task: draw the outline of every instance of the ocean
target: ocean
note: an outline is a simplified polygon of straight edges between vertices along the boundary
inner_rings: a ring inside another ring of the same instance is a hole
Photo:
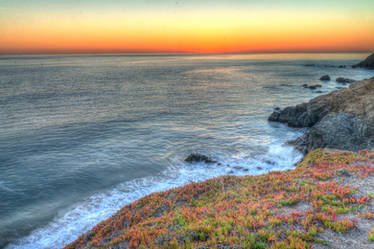
[[[336,77],[345,77],[358,80],[374,76],[374,71],[362,69],[351,69],[351,65],[364,59],[369,54],[233,54],[211,55],[86,55],[0,56],[0,247],[11,248],[60,248],[70,242],[102,220],[109,217],[123,206],[141,197],[151,193],[226,174],[236,175],[261,174],[274,170],[291,170],[303,156],[285,143],[301,135],[305,130],[289,128],[282,124],[270,123],[266,120],[275,107],[294,105],[345,86],[334,81]],[[217,164],[187,163],[183,160],[192,152],[198,152],[213,157]],[[322,84],[321,88],[313,90],[302,87],[303,84]],[[329,82],[320,82],[319,77],[327,73],[333,79]]]

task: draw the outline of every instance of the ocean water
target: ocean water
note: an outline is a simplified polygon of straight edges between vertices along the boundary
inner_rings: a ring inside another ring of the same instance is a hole
[[[147,194],[226,174],[239,175],[266,173],[271,170],[290,170],[302,157],[298,152],[283,143],[302,134],[303,129],[291,129],[281,124],[267,123],[267,118],[275,106],[283,107],[303,102],[321,94],[330,92],[344,86],[335,82],[320,82],[319,77],[327,73],[333,78],[346,77],[358,80],[374,76],[374,71],[348,67],[364,58],[368,54],[243,54],[237,55],[103,55],[41,56],[0,56],[0,247],[13,248],[61,248],[100,221],[108,217],[125,205]],[[185,163],[184,159],[192,152],[201,152],[217,160],[219,164]],[[303,88],[302,84],[322,84],[322,88],[313,90]]]

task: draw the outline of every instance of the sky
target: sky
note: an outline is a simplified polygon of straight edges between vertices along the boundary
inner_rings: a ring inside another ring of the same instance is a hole
[[[374,0],[316,0],[312,1],[302,0],[195,0],[81,0],[0,0],[0,53],[117,53],[231,53],[266,52],[364,52],[374,51]]]

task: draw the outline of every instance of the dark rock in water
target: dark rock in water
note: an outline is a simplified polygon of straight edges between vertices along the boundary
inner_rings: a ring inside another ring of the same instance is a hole
[[[374,53],[369,56],[363,61],[357,64],[352,66],[354,68],[359,67],[361,68],[374,69]]]
[[[319,79],[322,81],[330,81],[331,80],[329,75],[324,75]]]
[[[329,68],[346,68],[346,65],[341,65],[337,66],[339,65],[323,64],[305,64],[302,66],[310,67],[314,67]]]
[[[321,90],[317,91],[314,92],[318,93],[323,93],[323,91],[319,91]]]
[[[276,105],[271,106],[273,107],[273,110],[279,111],[280,109],[281,108]]]
[[[351,79],[347,78],[339,77],[335,80],[339,83],[343,83],[344,84],[348,83],[352,83],[356,81],[356,80]]]
[[[311,127],[329,112],[329,107],[322,101],[318,100],[323,96],[320,96],[307,103],[300,104],[292,107],[287,107],[279,111],[275,111],[269,116],[268,120],[271,121],[285,123],[291,127]]]
[[[300,104],[292,107],[287,107],[280,111],[271,113],[268,121],[282,122],[294,127],[310,127],[310,129],[301,137],[292,142],[297,148],[304,153],[317,148],[331,148],[356,151],[361,149],[374,147],[374,76],[370,79],[365,81],[358,81],[352,84],[347,88],[335,91],[328,94],[319,96],[311,100],[307,103]]]
[[[301,85],[305,88],[314,89],[321,87],[323,86],[319,84],[315,85],[310,85],[310,86],[306,84]]]
[[[233,168],[237,170],[243,170],[243,167],[239,166],[234,166]]]
[[[193,153],[189,155],[185,160],[185,161],[190,163],[197,162],[211,163],[215,163],[217,162],[208,157],[202,154],[198,153]]]
[[[314,89],[322,87],[322,85],[318,84],[314,85],[312,85],[307,88],[311,89]]]
[[[277,163],[271,160],[265,160],[265,163],[272,165],[275,165]]]

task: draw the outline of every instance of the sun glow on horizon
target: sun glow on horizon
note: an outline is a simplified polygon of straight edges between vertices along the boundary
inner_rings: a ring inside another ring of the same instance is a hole
[[[138,6],[131,8],[86,8],[82,7],[70,10],[63,8],[58,9],[50,6],[37,8],[28,7],[24,8],[0,8],[0,53],[66,52],[162,52],[209,53],[262,52],[274,52],[365,51],[374,50],[374,37],[371,33],[374,29],[374,16],[365,10],[359,12],[322,10],[298,8],[269,9],[254,4],[241,8],[210,8],[193,7],[171,8],[142,8]]]

